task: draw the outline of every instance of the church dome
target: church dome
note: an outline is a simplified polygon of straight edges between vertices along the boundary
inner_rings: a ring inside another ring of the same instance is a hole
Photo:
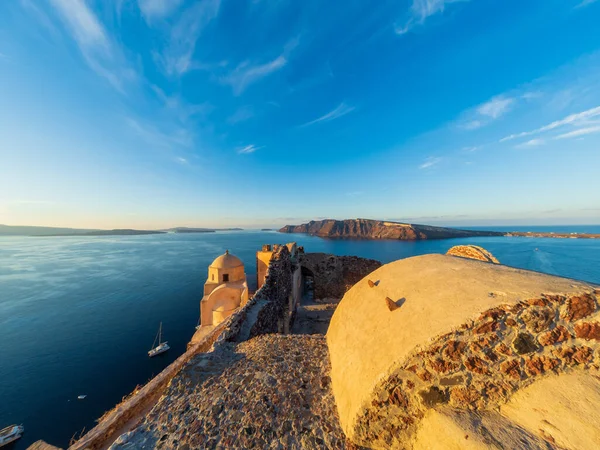
[[[210,266],[211,268],[224,269],[231,269],[243,266],[243,262],[237,257],[229,253],[228,249],[224,254],[216,258]]]

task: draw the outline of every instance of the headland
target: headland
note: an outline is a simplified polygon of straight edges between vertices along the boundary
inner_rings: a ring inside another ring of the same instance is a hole
[[[417,240],[444,239],[474,237],[506,236],[552,238],[584,238],[591,239],[600,238],[600,234],[576,233],[530,232],[507,232],[472,230],[388,221],[365,219],[359,219],[339,220],[329,219],[314,221],[299,225],[286,225],[278,231],[282,233],[302,233],[327,238],[372,239]]]

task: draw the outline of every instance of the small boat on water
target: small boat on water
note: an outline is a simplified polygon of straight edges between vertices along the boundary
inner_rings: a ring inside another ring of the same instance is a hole
[[[163,353],[169,350],[170,348],[167,342],[168,341],[162,342],[162,321],[160,324],[158,333],[155,339],[153,344],[153,348],[148,352],[149,357],[153,357]],[[156,346],[157,340],[159,345]]]
[[[21,437],[24,432],[24,427],[21,425],[11,425],[1,430],[0,431],[0,447],[7,445],[17,440]]]
[[[82,400],[86,398],[88,396],[84,394],[81,395],[80,394],[77,398],[80,400]]]

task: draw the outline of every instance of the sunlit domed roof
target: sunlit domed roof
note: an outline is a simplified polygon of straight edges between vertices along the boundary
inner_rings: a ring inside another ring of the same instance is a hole
[[[210,266],[211,268],[224,269],[230,269],[238,267],[243,266],[243,262],[237,257],[229,253],[228,249],[224,254],[216,258]]]

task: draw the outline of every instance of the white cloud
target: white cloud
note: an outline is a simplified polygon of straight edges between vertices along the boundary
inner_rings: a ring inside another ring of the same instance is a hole
[[[481,149],[483,147],[481,146],[471,146],[469,147],[463,147],[462,150],[464,152],[470,153],[475,152]]]
[[[196,46],[196,44],[202,32],[209,23],[218,16],[220,5],[220,0],[203,0],[195,3],[181,13],[180,17],[171,30],[168,46],[162,54],[156,53],[154,55],[155,59],[162,65],[166,74],[171,76],[176,75],[181,75],[192,69],[192,59]]]
[[[511,108],[515,101],[513,98],[506,97],[502,96],[498,96],[493,98],[489,101],[481,105],[477,109],[477,113],[483,116],[489,117],[492,119],[496,119],[509,112]]]
[[[407,33],[412,29],[414,21],[411,18],[406,24],[402,26],[396,25],[394,26],[394,30],[397,35],[403,35]]]
[[[136,79],[137,75],[134,70],[128,67],[119,48],[112,42],[99,20],[83,0],[49,0],[65,25],[71,36],[77,44],[87,65],[100,76],[105,78],[118,90],[124,94],[124,83]],[[31,11],[35,11],[36,15],[39,19],[39,8],[32,9],[30,4],[23,2]]]
[[[246,61],[237,66],[231,73],[221,78],[221,82],[232,86],[233,92],[236,95],[240,95],[248,86],[273,73],[279,70],[285,66],[287,62],[285,55],[281,55],[273,60],[263,64],[253,65]]]
[[[94,14],[83,0],[50,0],[54,7],[61,16],[70,29],[74,38],[82,49],[102,49],[108,53],[111,51],[109,42],[104,29]]]
[[[582,2],[578,4],[575,8],[581,8],[592,4],[596,2],[598,0],[583,0]]]
[[[532,139],[524,143],[517,145],[516,148],[528,148],[540,146],[545,144],[545,141],[541,139]]]
[[[600,132],[600,126],[594,126],[592,127],[580,128],[580,129],[569,132],[557,136],[553,139],[565,139],[578,137],[586,135]]]
[[[189,131],[183,128],[176,128],[170,132],[165,132],[152,125],[142,123],[139,121],[128,117],[124,120],[132,130],[145,141],[149,144],[156,147],[168,148],[169,149],[175,146],[180,147],[191,147],[193,144],[193,137]]]
[[[176,10],[178,9],[182,2],[182,0],[138,0],[138,6],[147,22],[150,23],[155,20],[165,18],[172,14]]]
[[[427,169],[433,167],[433,166],[438,164],[442,161],[442,157],[428,157],[425,161],[424,163],[419,166],[419,169]]]
[[[409,13],[409,18],[403,26],[395,26],[395,30],[396,34],[401,35],[405,34],[417,25],[421,25],[430,17],[439,13],[443,13],[447,6],[447,5],[460,2],[466,2],[471,0],[413,0]]]
[[[179,163],[184,165],[188,165],[189,163],[187,159],[182,157],[176,157],[175,160]]]
[[[207,102],[199,104],[188,104],[178,95],[168,95],[156,85],[150,85],[151,88],[167,110],[174,113],[176,115],[180,122],[185,123],[193,116],[204,116],[208,114],[212,111],[213,107]]]
[[[242,106],[237,109],[232,115],[227,118],[227,123],[233,125],[250,119],[254,117],[254,112],[251,106]]]
[[[316,119],[301,125],[301,127],[306,127],[318,123],[322,122],[326,122],[334,120],[344,116],[354,111],[356,108],[348,105],[343,102],[333,110],[322,116]]]
[[[482,104],[463,113],[459,123],[459,127],[468,130],[474,130],[487,125],[493,121],[498,119],[512,110],[516,102],[514,97],[503,95],[499,95]]]
[[[472,120],[470,121],[465,123],[462,127],[467,130],[473,130],[481,127],[485,124],[482,121],[478,120]]]
[[[557,129],[558,128],[568,125],[576,125],[579,123],[584,123],[588,120],[600,116],[600,106],[577,113],[573,114],[544,126],[533,130],[510,135],[501,139],[500,142],[503,142],[532,135],[539,134]]]
[[[538,91],[529,91],[531,92],[526,92],[521,95],[521,98],[524,100],[528,101],[537,99],[542,97],[543,95],[543,93]]]
[[[249,154],[253,153],[258,150],[264,147],[256,147],[258,146],[251,144],[253,145],[248,145],[244,147],[238,148],[237,151],[238,154]]]

